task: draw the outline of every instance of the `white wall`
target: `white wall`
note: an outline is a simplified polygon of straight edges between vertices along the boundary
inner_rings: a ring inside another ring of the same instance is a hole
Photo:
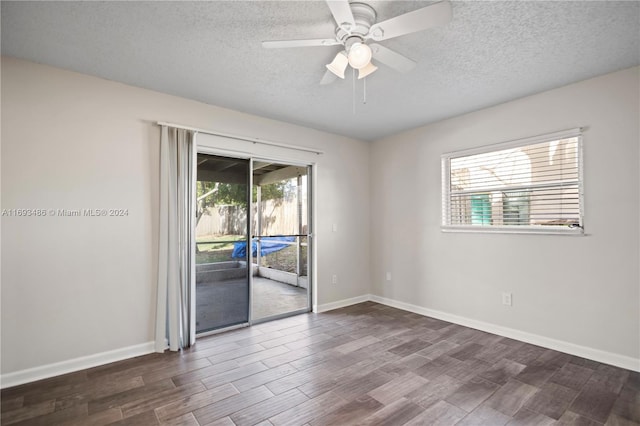
[[[299,157],[317,162],[317,189],[318,304],[325,304],[365,294],[369,292],[369,225],[367,211],[369,204],[369,145],[363,142],[58,69],[2,57],[2,208],[80,209],[85,208],[128,208],[128,217],[2,217],[2,375],[144,344],[152,340],[154,329],[158,206],[159,128],[152,123],[159,120],[322,149],[327,154]],[[239,142],[236,148],[254,150],[260,155],[297,157],[292,151],[264,148]],[[332,274],[338,274],[339,285],[330,285]],[[340,232],[332,233],[332,224],[336,223]]]
[[[371,217],[373,293],[378,296],[469,319],[512,329],[636,360],[640,359],[639,190],[639,111],[640,99],[639,68],[621,71],[430,125],[375,142],[372,147]],[[581,126],[588,128],[584,133],[585,227],[588,235],[584,237],[533,235],[442,233],[440,229],[441,201],[441,177],[440,154],[562,130]],[[502,291],[513,292],[513,307],[501,305]],[[385,280],[386,270],[393,274],[390,282]]]

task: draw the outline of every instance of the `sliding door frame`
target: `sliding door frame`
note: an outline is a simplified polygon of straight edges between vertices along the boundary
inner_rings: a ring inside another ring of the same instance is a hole
[[[313,301],[316,297],[316,255],[314,226],[315,228],[315,189],[316,163],[289,159],[285,157],[255,156],[247,152],[207,146],[201,146],[196,143],[196,154],[220,156],[228,158],[249,160],[249,188],[248,192],[247,227],[248,231],[247,242],[247,260],[249,280],[249,305],[248,322],[225,327],[196,334],[196,338],[203,337],[278,319],[313,311]],[[308,225],[307,234],[307,275],[308,279],[307,298],[307,308],[254,320],[252,311],[253,293],[253,267],[251,257],[251,245],[254,232],[251,216],[253,209],[253,169],[254,161],[265,161],[307,168],[307,219]],[[195,322],[195,308],[192,314]]]

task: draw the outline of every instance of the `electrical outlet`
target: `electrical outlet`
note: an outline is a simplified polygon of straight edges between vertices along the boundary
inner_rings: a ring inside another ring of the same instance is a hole
[[[332,277],[332,284],[337,284],[338,281],[337,276],[337,275],[334,274]]]
[[[336,223],[335,222],[332,226],[332,232],[337,232],[338,228],[338,227]]]
[[[391,281],[391,274],[392,273],[388,272],[386,274],[386,279],[387,281]]]
[[[502,295],[502,303],[503,305],[512,306],[512,293],[503,292]]]

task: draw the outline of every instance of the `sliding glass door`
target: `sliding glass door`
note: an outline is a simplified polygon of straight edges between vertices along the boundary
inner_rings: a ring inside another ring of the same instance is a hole
[[[253,160],[253,217],[252,262],[256,268],[253,274],[251,306],[253,321],[260,321],[310,310],[310,296],[309,273],[310,268],[309,243],[310,222],[309,218],[310,182],[310,167],[293,165],[269,161]]]
[[[197,157],[197,177],[196,190],[197,194],[196,245],[196,333],[200,334],[215,330],[249,322],[250,284],[250,266],[247,245],[249,231],[248,216],[250,189],[250,160],[230,158],[199,153]]]
[[[263,160],[242,159],[199,153],[197,157],[196,258],[196,333],[200,335],[234,326],[247,324],[310,311],[311,301],[310,205],[311,195],[310,167]]]

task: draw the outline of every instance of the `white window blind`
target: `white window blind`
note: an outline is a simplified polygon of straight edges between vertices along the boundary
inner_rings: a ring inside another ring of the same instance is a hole
[[[443,187],[442,225],[444,231],[468,231],[561,233],[580,234],[583,230],[583,210],[581,133],[579,128],[567,131],[461,152],[442,155]]]

